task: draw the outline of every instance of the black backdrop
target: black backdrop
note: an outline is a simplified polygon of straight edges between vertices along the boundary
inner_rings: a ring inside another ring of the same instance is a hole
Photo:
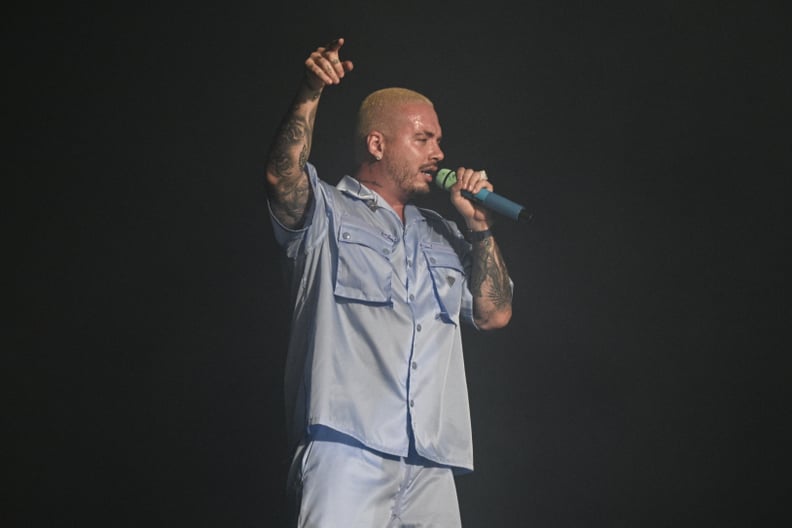
[[[289,317],[263,194],[262,177],[267,143],[294,93],[307,53],[332,37],[347,37],[343,55],[356,63],[355,71],[322,98],[312,159],[331,182],[349,169],[348,141],[357,104],[372,89],[399,84],[422,91],[434,100],[443,126],[447,165],[486,168],[498,191],[527,205],[536,215],[530,227],[501,220],[496,230],[516,286],[513,323],[495,334],[465,333],[477,472],[457,479],[464,526],[757,526],[786,513],[784,488],[773,481],[784,473],[788,370],[781,361],[788,308],[781,255],[788,244],[782,225],[786,199],[781,182],[790,174],[789,94],[783,10],[770,4],[530,2],[520,6],[490,2],[269,5],[253,1],[226,5],[185,4],[28,7],[3,21],[7,52],[4,121],[12,136],[5,155],[7,276],[5,439],[8,474],[2,511],[17,526],[282,526],[284,513],[285,445],[281,372]],[[444,195],[438,191],[421,202],[452,216]]]

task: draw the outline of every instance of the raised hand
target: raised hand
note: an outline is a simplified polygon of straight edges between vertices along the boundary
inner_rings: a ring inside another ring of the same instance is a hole
[[[319,47],[313,52],[305,62],[306,76],[306,82],[311,89],[317,91],[321,91],[325,86],[333,84],[339,84],[346,73],[352,70],[354,66],[352,62],[348,60],[341,60],[339,56],[339,52],[344,43],[344,38],[339,38],[323,46]]]
[[[461,195],[461,191],[467,191],[472,194],[476,194],[482,189],[486,189],[492,192],[493,186],[488,180],[485,170],[476,171],[468,168],[459,167],[456,172],[458,182],[451,189],[451,202],[463,217],[469,228],[475,230],[483,230],[490,226],[492,220],[488,211],[484,208],[465,198]]]

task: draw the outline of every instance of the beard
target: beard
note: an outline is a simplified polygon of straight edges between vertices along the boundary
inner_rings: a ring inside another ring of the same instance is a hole
[[[418,194],[426,194],[430,192],[430,187],[428,183],[424,181],[421,171],[412,167],[409,163],[387,159],[389,160],[384,160],[386,163],[386,169],[392,180],[400,190],[410,196]]]

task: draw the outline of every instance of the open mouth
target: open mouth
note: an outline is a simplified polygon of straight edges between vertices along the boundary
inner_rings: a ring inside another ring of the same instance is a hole
[[[431,181],[433,180],[435,175],[437,171],[437,169],[433,167],[429,167],[421,170],[421,173],[425,175]]]

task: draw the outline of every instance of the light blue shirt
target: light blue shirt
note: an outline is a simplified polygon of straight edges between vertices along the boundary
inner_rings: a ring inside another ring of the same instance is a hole
[[[297,442],[314,426],[325,426],[350,436],[372,449],[396,456],[408,456],[410,429],[414,437],[416,453],[430,460],[463,471],[473,469],[472,436],[461,337],[460,322],[472,323],[472,296],[467,285],[471,267],[471,249],[456,225],[432,211],[406,205],[403,224],[394,210],[377,194],[347,175],[334,187],[318,179],[314,165],[306,165],[314,198],[303,229],[289,230],[272,217],[276,238],[284,250],[290,276],[290,296],[293,312],[285,381],[287,409],[292,441]]]

